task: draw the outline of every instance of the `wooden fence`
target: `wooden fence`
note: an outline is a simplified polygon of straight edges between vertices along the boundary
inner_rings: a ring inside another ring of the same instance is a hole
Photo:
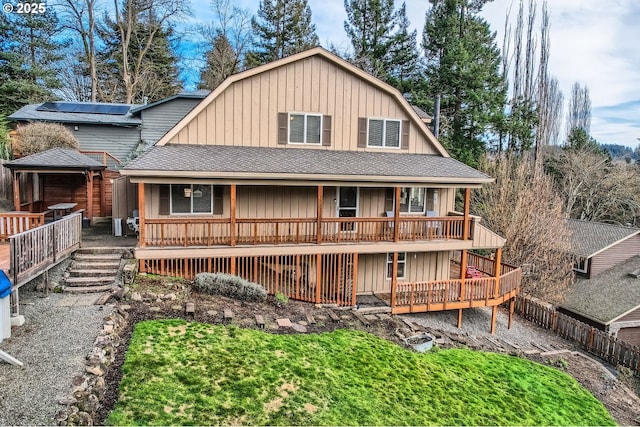
[[[0,159],[0,199],[3,199],[11,201],[13,200],[13,182],[12,178],[11,171],[3,166],[3,164],[9,161],[7,160]]]
[[[82,213],[78,212],[64,217],[60,220],[15,235],[10,238],[10,278],[12,282],[12,295],[16,314],[18,309],[18,288],[33,279],[44,273],[67,257],[80,246],[82,229]]]
[[[525,296],[516,296],[515,311],[521,316],[543,328],[550,330],[563,338],[576,344],[585,350],[616,366],[620,365],[631,369],[635,375],[640,375],[640,348],[617,338],[608,333],[581,322],[567,315],[558,312],[553,306],[540,303]]]

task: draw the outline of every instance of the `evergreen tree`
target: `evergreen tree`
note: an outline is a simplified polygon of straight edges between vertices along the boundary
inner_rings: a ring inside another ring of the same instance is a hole
[[[422,67],[420,55],[417,49],[417,30],[409,31],[410,23],[406,13],[406,4],[403,2],[397,13],[397,31],[393,37],[388,54],[388,73],[387,82],[398,89],[402,93],[409,98],[413,98],[412,93],[419,84],[421,79],[420,73]]]
[[[201,70],[199,88],[212,90],[222,83],[225,79],[239,70],[238,58],[228,39],[223,33],[219,33],[214,40],[211,50],[207,52],[206,59],[206,66]]]
[[[131,13],[127,13],[127,20],[115,21],[107,17],[103,26],[98,30],[105,47],[98,54],[99,93],[101,101],[134,103],[153,102],[176,94],[181,87],[178,77],[177,60],[171,45],[172,29],[161,25],[161,21],[150,9],[145,13],[134,9]],[[134,0],[127,0],[123,8],[136,8]]]
[[[485,0],[430,0],[431,6],[426,15],[426,21],[423,34],[423,47],[427,63],[426,75],[428,79],[429,90],[433,97],[441,93],[441,103],[440,138],[453,157],[472,166],[477,165],[477,160],[485,149],[485,142],[502,122],[506,93],[504,81],[500,73],[500,53],[488,23],[478,15]]]
[[[256,40],[257,48],[247,55],[247,65],[251,67],[270,62],[308,49],[319,45],[319,39],[315,32],[315,26],[311,22],[311,10],[306,0],[260,0],[257,16],[252,19],[252,25]]]
[[[62,57],[59,51],[68,44],[57,37],[60,31],[57,15],[53,9],[49,8],[46,13],[30,14],[4,13],[0,14],[0,114],[9,115],[26,104],[44,101],[53,97],[53,90],[61,86],[57,76],[59,67],[58,62]]]
[[[390,52],[395,40],[393,31],[396,26],[396,17],[393,0],[345,0],[344,5],[347,16],[344,26],[345,31],[351,42],[353,50],[353,58],[350,58],[353,63],[368,73],[385,80],[389,79],[389,73],[388,69]]]

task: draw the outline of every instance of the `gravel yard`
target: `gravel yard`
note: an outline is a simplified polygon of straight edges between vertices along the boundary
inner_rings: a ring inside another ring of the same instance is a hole
[[[12,328],[12,337],[1,342],[0,349],[24,363],[23,367],[12,366],[0,360],[0,425],[55,425],[55,415],[62,407],[57,403],[70,395],[72,378],[83,372],[85,356],[92,350],[94,340],[102,326],[102,320],[110,311],[112,307],[93,305],[99,294],[77,296],[60,294],[50,294],[46,298],[41,292],[29,291],[22,288],[20,292],[20,311],[26,321],[23,326]]]

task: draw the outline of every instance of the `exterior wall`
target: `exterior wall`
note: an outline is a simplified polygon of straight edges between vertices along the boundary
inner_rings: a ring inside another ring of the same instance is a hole
[[[640,322],[640,307],[639,307],[624,316],[622,318],[618,319],[618,322]]]
[[[140,129],[136,127],[123,127],[107,125],[100,125],[78,124],[79,125],[66,124],[66,126],[79,141],[80,150],[89,151],[106,151],[123,161],[127,158],[131,151],[137,147],[140,141]],[[74,130],[76,125],[79,130]]]
[[[640,255],[640,235],[635,235],[613,246],[590,258],[590,276],[592,277],[636,255]]]
[[[188,98],[177,98],[139,112],[142,120],[141,135],[141,139],[147,144],[155,143],[159,139],[176,124],[190,111],[203,100],[200,99]]]
[[[307,148],[354,151],[383,151],[437,154],[436,150],[417,128],[418,124],[412,120],[408,150],[363,148],[357,148],[359,117],[385,118],[411,120],[410,116],[396,99],[363,79],[319,56],[313,56],[234,82],[221,93],[173,138],[169,143],[272,147]],[[331,146],[277,145],[278,125],[278,114],[282,112],[298,112],[319,113],[332,116],[332,129]]]
[[[236,218],[316,218],[317,187],[248,186],[237,186]],[[358,217],[384,217],[386,210],[386,189],[378,187],[361,187],[359,190]],[[153,184],[146,184],[145,191],[145,218],[151,218],[170,217],[167,215],[159,215],[158,211],[159,203],[159,185]],[[337,187],[325,186],[323,190],[323,218],[337,217]],[[439,189],[439,215],[446,215],[452,208],[443,203],[444,200],[453,200],[449,195],[454,193],[454,189]],[[230,189],[228,185],[224,187],[223,213],[218,215],[205,215],[213,218],[229,218]]]
[[[636,346],[640,346],[640,325],[635,327],[631,327],[621,328],[618,332],[616,337],[620,339]]]
[[[410,282],[434,280],[445,280],[449,279],[450,267],[450,252],[431,252],[407,253],[405,277],[397,280]],[[389,293],[391,288],[391,279],[386,279],[386,253],[380,254],[360,254],[358,262],[357,293],[360,294],[383,293]]]
[[[87,203],[86,180],[85,176],[81,174],[42,174],[42,183],[43,199],[41,205],[42,209],[47,209],[47,206],[59,203],[74,202],[78,204],[73,210],[85,209],[84,217],[87,217]],[[102,179],[95,175],[93,185],[93,209],[94,217],[107,216],[111,215],[111,205],[106,206],[101,209],[101,194],[100,187]]]

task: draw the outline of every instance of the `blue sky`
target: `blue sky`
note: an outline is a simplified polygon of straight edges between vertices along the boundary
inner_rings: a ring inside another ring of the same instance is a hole
[[[550,72],[558,79],[567,104],[573,82],[589,86],[592,104],[592,117],[591,134],[601,143],[618,144],[635,147],[640,143],[640,67],[640,0],[548,0],[551,19],[551,43]],[[343,23],[346,18],[343,0],[308,0],[313,16],[313,20],[322,45],[327,46],[332,42],[339,47],[348,48],[349,43],[343,28]],[[511,6],[515,15],[519,1],[507,0],[495,0],[485,6],[482,14],[497,33],[498,46],[501,46],[505,17]],[[412,25],[417,28],[420,38],[428,2],[424,0],[407,0],[407,11]],[[210,4],[206,1],[192,2],[193,17],[189,18],[190,23],[206,22],[211,19]],[[255,13],[258,7],[258,0],[239,0],[234,3]]]

